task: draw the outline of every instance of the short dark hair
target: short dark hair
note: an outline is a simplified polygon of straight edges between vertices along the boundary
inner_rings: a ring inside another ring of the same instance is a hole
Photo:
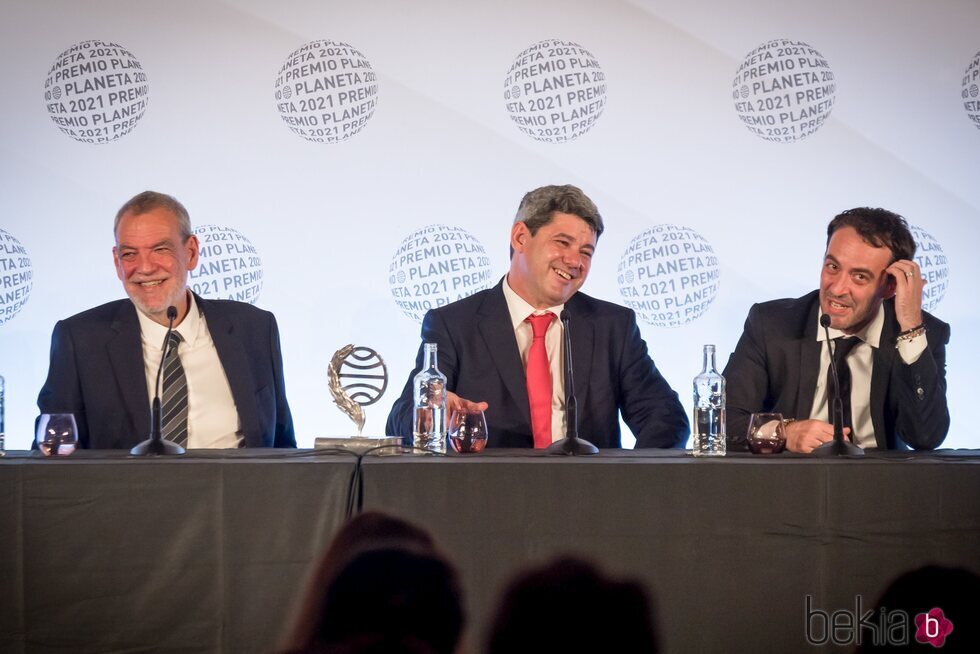
[[[465,623],[461,591],[456,571],[450,563],[436,553],[413,552],[399,549],[382,549],[360,553],[339,572],[327,590],[320,623],[318,627],[316,651],[385,651],[425,651],[434,654],[451,654],[455,652]]]
[[[309,579],[291,631],[283,648],[284,652],[299,652],[314,651],[317,646],[318,631],[322,621],[327,591],[340,572],[360,554],[376,550],[401,549],[411,552],[437,555],[435,543],[431,535],[421,528],[400,518],[375,511],[365,511],[354,517],[339,530]]]
[[[604,230],[603,220],[594,202],[578,187],[571,185],[550,185],[537,188],[525,194],[519,205],[514,223],[524,222],[533,237],[539,229],[552,221],[556,211],[577,216],[584,220],[595,233],[597,240]],[[513,247],[510,247],[510,257],[514,252]]]
[[[980,652],[980,631],[974,628],[960,630],[960,625],[969,625],[976,618],[980,591],[980,577],[972,570],[931,565],[904,573],[889,584],[874,608],[875,614],[880,615],[882,611],[904,611],[911,621],[912,616],[930,612],[940,606],[943,614],[957,629],[945,644],[958,652]],[[870,652],[893,652],[898,650],[884,643],[880,644],[868,637],[855,651],[859,654]]]
[[[540,227],[552,221],[555,212],[566,213],[580,217],[595,231],[597,238],[603,233],[604,226],[601,216],[594,202],[578,187],[571,185],[551,185],[535,189],[525,194],[521,201],[514,222],[524,222],[533,236]]]
[[[174,214],[178,221],[178,226],[182,240],[186,242],[192,233],[189,215],[185,207],[174,197],[166,194],[148,190],[138,194],[126,202],[118,211],[115,218],[113,232],[116,237],[121,219],[125,214],[141,215],[162,207]]]
[[[654,620],[655,608],[641,582],[629,579],[621,580],[609,578],[590,562],[572,557],[564,557],[545,565],[528,570],[513,579],[505,591],[494,618],[485,650],[489,654],[507,654],[520,651],[593,652],[607,651],[628,654],[634,653],[655,654],[659,649]],[[554,626],[568,617],[569,606],[590,618],[574,628],[554,630]]]
[[[861,207],[847,210],[837,215],[829,224],[827,230],[827,242],[828,246],[833,233],[844,227],[852,227],[872,247],[887,247],[892,253],[892,262],[899,260],[913,260],[916,249],[916,244],[905,219],[896,213],[880,208]]]

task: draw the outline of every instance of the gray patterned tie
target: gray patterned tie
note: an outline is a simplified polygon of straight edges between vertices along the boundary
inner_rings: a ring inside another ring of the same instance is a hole
[[[164,365],[163,379],[162,413],[163,437],[185,447],[187,443],[188,429],[188,405],[187,380],[178,353],[178,348],[183,339],[178,332],[172,331],[169,338],[170,346]]]

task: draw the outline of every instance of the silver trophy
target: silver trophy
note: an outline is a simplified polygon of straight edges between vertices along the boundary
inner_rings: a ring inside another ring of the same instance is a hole
[[[356,435],[345,437],[316,437],[315,448],[343,448],[361,453],[373,448],[385,446],[397,446],[401,444],[401,437],[369,437],[362,434],[366,418],[363,407],[376,403],[383,395],[388,385],[388,372],[384,361],[376,351],[371,348],[349,344],[334,352],[328,367],[328,388],[335,404],[357,427]],[[397,452],[398,447],[390,447],[391,453]]]

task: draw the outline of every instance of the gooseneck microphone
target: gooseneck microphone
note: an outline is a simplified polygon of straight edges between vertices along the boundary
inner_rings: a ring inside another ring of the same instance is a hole
[[[168,328],[164,338],[163,349],[154,388],[155,393],[152,405],[151,428],[150,435],[157,440],[162,439],[161,391],[161,384],[162,372],[166,358],[170,350],[170,336],[173,330],[173,324],[177,315],[177,309],[173,305],[167,308]]]
[[[830,338],[829,329],[831,322],[831,317],[825,313],[820,316],[820,324],[824,329],[830,355],[831,371],[834,386],[833,411],[833,440],[825,443],[814,449],[812,454],[816,456],[840,456],[844,455],[859,456],[864,455],[864,450],[846,439],[843,432],[843,404],[840,391],[840,383],[838,370],[836,364],[836,343]]]
[[[161,378],[165,361],[170,349],[170,336],[173,330],[173,324],[177,317],[178,312],[176,306],[169,306],[167,310],[168,326],[164,341],[163,352],[157,373],[151,410],[150,434],[148,438],[131,449],[130,454],[134,456],[180,454],[186,453],[184,448],[175,442],[163,439],[162,431],[161,388]]]
[[[549,454],[572,455],[589,455],[598,453],[598,448],[586,440],[580,438],[578,432],[577,396],[575,391],[569,322],[569,313],[565,308],[561,313],[560,318],[563,329],[564,369],[564,379],[566,426],[566,436],[550,445],[544,450]]]

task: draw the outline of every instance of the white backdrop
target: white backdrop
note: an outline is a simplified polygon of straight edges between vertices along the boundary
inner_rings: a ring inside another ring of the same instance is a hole
[[[585,292],[636,307],[653,357],[690,410],[690,380],[700,369],[702,343],[716,343],[724,366],[751,302],[802,294],[816,287],[828,220],[842,209],[866,205],[892,208],[918,227],[933,279],[927,304],[953,327],[948,368],[952,447],[980,447],[968,413],[980,322],[970,279],[980,276],[974,243],[980,242],[980,117],[977,93],[980,5],[972,0],[831,2],[536,1],[527,2],[375,1],[86,2],[22,0],[0,4],[0,84],[4,85],[0,147],[0,373],[7,379],[7,448],[29,447],[37,395],[45,378],[51,329],[58,319],[124,295],[111,265],[112,218],[120,203],[148,187],[182,199],[211,246],[193,283],[208,297],[238,296],[276,313],[281,330],[287,389],[301,447],[317,436],[349,432],[350,423],[329,401],[325,368],[333,351],[349,342],[376,348],[387,361],[392,380],[385,398],[367,409],[367,432],[378,433],[414,361],[423,306],[492,284],[506,271],[509,224],[523,192],[546,183],[576,183],[596,201],[607,223]],[[652,251],[645,263],[628,257]]]

